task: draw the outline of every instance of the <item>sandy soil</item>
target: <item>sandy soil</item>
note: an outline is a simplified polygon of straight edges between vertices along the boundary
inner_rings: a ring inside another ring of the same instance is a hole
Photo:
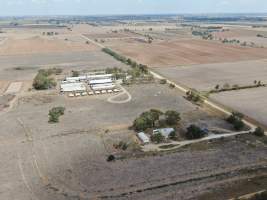
[[[227,83],[231,85],[237,84],[241,86],[248,85],[253,85],[255,80],[266,82],[267,66],[267,60],[258,60],[254,61],[245,61],[230,63],[219,63],[196,65],[181,67],[176,67],[156,68],[155,70],[164,76],[174,81],[174,82],[181,83],[191,88],[194,88],[201,91],[208,91],[214,88],[218,83],[221,87]]]
[[[208,63],[232,62],[236,61],[245,60],[253,60],[267,57],[267,49],[249,48],[240,47],[236,46],[224,45],[220,43],[200,40],[179,40],[164,42],[156,42],[152,44],[146,44],[130,40],[128,41],[114,41],[106,44],[124,55],[134,59],[141,63],[146,64],[152,67],[161,67],[183,65],[201,64]]]
[[[255,88],[257,89],[252,89],[236,91],[232,92],[226,92],[212,95],[211,97],[225,105],[230,107],[245,114],[245,115],[249,116],[258,121],[266,126],[267,126],[267,120],[266,116],[267,110],[267,105],[266,96],[267,88]]]
[[[184,199],[198,196],[201,192],[212,190],[225,177],[225,173],[235,177],[239,175],[239,168],[248,167],[252,164],[258,165],[266,155],[266,150],[263,145],[252,148],[243,141],[238,142],[228,139],[223,145],[211,146],[210,150],[205,149],[199,150],[186,150],[162,156],[142,156],[138,159],[131,156],[125,160],[119,160],[113,163],[106,162],[106,155],[117,152],[112,146],[113,142],[128,138],[135,133],[127,128],[136,116],[150,108],[158,108],[162,110],[175,109],[182,113],[196,112],[201,115],[202,120],[209,119],[210,114],[188,102],[174,90],[168,89],[168,85],[159,85],[149,84],[147,85],[137,85],[127,88],[133,97],[132,101],[126,104],[116,105],[107,102],[107,97],[103,96],[83,98],[74,100],[57,95],[56,91],[32,93],[20,98],[18,105],[11,111],[0,117],[0,126],[4,128],[0,132],[0,153],[1,157],[0,166],[0,197],[6,200],[26,200],[30,199],[47,200],[103,199],[107,196],[114,196],[114,199]],[[61,105],[66,107],[65,115],[60,118],[60,124],[48,124],[48,110],[52,107]],[[215,178],[211,174],[219,174]],[[223,120],[217,118],[217,120],[223,122]],[[121,195],[126,192],[127,196]]]
[[[93,45],[86,45],[84,41],[84,43],[78,43],[56,39],[49,39],[36,36],[36,37],[29,38],[25,39],[18,39],[8,38],[8,39],[0,48],[0,55],[12,55],[29,54],[59,52],[64,52],[69,51],[67,52],[76,51],[92,51],[97,49],[98,48]]]

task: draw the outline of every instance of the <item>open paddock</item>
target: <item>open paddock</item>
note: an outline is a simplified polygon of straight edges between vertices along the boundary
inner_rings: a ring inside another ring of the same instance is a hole
[[[227,83],[231,85],[237,84],[241,86],[248,85],[253,85],[255,80],[260,81],[266,84],[267,64],[267,60],[257,60],[253,61],[246,61],[230,63],[221,63],[207,64],[187,66],[174,67],[158,68],[154,69],[159,73],[175,82],[183,84],[191,88],[194,88],[200,91],[208,91],[215,88],[216,85],[219,84],[221,88],[222,86]]]
[[[137,42],[134,40],[125,40],[123,41],[115,41],[104,43],[109,47],[117,51],[125,56],[129,57],[141,63],[148,65],[152,67],[163,67],[185,65],[191,65],[212,63],[233,62],[245,60],[253,60],[258,59],[267,58],[267,49],[253,48],[249,48],[236,46],[226,45],[214,41],[194,40],[180,40],[157,42],[153,42],[152,44],[148,44]]]
[[[213,96],[210,97],[221,103],[225,105],[234,109],[235,110],[245,114],[246,115],[256,120],[262,124],[266,126],[267,126],[267,119],[266,115],[267,111],[267,102],[266,100],[267,88],[257,88],[253,89],[228,92],[227,92],[211,95]]]
[[[18,105],[4,115],[0,116],[1,133],[0,138],[0,152],[2,168],[0,170],[1,177],[0,185],[5,188],[0,195],[6,199],[14,199],[27,200],[33,197],[40,200],[71,200],[73,196],[81,196],[85,199],[107,195],[113,195],[158,185],[167,182],[175,182],[208,175],[217,171],[226,170],[241,164],[247,165],[252,162],[256,162],[266,155],[261,148],[247,148],[246,144],[241,142],[234,145],[230,142],[211,151],[196,152],[186,151],[163,156],[147,157],[136,159],[119,160],[111,163],[106,162],[107,155],[118,152],[112,145],[122,140],[133,143],[135,139],[134,132],[128,128],[137,116],[148,109],[155,108],[165,111],[171,109],[179,111],[186,122],[194,123],[200,120],[206,122],[211,126],[220,124],[224,128],[228,126],[224,121],[187,101],[175,90],[169,89],[167,85],[151,84],[145,85],[133,85],[126,88],[133,97],[130,102],[123,104],[113,104],[108,102],[106,96],[94,96],[86,98],[72,99],[60,96],[53,92],[33,92],[19,98]],[[59,124],[48,124],[48,111],[54,106],[62,106],[66,108],[65,115],[61,117]],[[133,195],[132,199],[140,199],[144,194],[147,199],[154,199],[154,195],[158,194],[159,199],[163,199],[169,187],[161,189],[155,189],[153,194],[148,191]],[[177,186],[177,191],[182,195],[191,195],[196,188],[193,184],[182,189]],[[242,150],[242,157],[237,157]],[[202,187],[207,188],[205,183]],[[207,179],[207,183],[211,181]]]
[[[95,70],[104,69],[108,67],[118,67],[126,69],[129,67],[117,61],[110,56],[100,51],[78,51],[74,52],[68,52],[48,53],[38,54],[32,55],[0,56],[0,80],[32,80],[35,75],[39,69],[56,67],[71,71],[72,70]]]
[[[8,40],[0,46],[0,55],[15,55],[36,54],[46,53],[61,52],[65,52],[86,51],[94,51],[98,49],[97,47],[93,45],[89,45],[85,44],[85,40],[84,42],[76,42],[69,40],[65,41],[64,39],[54,38],[51,39],[37,36],[29,38],[24,39],[10,38],[8,38]]]

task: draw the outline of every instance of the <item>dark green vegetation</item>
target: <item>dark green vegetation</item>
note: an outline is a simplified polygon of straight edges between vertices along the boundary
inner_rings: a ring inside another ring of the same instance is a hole
[[[257,127],[255,131],[253,133],[255,136],[262,137],[264,136],[264,129],[260,128],[262,127]]]
[[[59,106],[61,107],[56,107],[52,108],[49,112],[49,123],[55,123],[59,122],[59,117],[63,115],[64,115],[65,109],[66,108]]]
[[[189,139],[190,140],[203,138],[206,134],[206,132],[202,130],[202,129],[195,125],[190,125],[187,129],[186,135],[185,135],[187,139]]]
[[[125,80],[126,78],[126,73],[123,69],[115,67],[111,68],[106,68],[105,72],[108,74],[113,74],[113,76],[116,80],[121,79]]]
[[[33,87],[37,90],[44,90],[52,88],[56,86],[56,82],[54,78],[51,76],[54,74],[58,75],[59,74],[63,71],[62,70],[57,68],[51,68],[53,69],[43,70],[43,69],[38,71],[38,73],[34,79],[33,83]]]
[[[200,94],[198,94],[200,93],[194,90],[191,90],[186,93],[186,98],[190,101],[194,102],[195,103],[202,103],[203,101],[203,100]]]
[[[165,139],[165,137],[160,133],[156,133],[158,134],[153,134],[151,137],[151,141],[157,144],[162,143]]]
[[[216,85],[214,89],[208,92],[211,93],[218,93],[222,92],[238,90],[247,89],[257,88],[262,87],[266,87],[266,84],[264,84],[260,81],[255,80],[253,85],[240,86],[236,84],[231,86],[228,84],[227,83],[225,84],[221,87],[220,85]]]
[[[158,127],[156,128],[162,128],[168,126],[176,126],[181,119],[179,113],[175,111],[166,111],[164,114],[162,111],[154,109],[150,109],[152,110],[143,113],[137,118],[135,120],[133,124],[133,128],[137,131],[145,131],[146,129]]]
[[[140,71],[141,72],[145,74],[148,74],[148,68],[147,66],[142,64],[138,64],[138,63],[134,61],[129,58],[123,57],[125,56],[120,55],[112,50],[108,48],[103,48],[102,51],[112,56],[113,57],[117,60],[132,67],[133,68],[138,68]]]
[[[243,115],[243,114],[235,112],[233,112],[232,115],[227,118],[226,121],[232,124],[235,130],[239,131],[243,129],[245,126],[244,122],[242,120],[244,116]]]

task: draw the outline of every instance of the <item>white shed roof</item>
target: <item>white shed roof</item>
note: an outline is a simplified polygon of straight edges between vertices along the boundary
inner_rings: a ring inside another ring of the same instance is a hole
[[[112,83],[112,79],[100,79],[98,80],[90,80],[89,84],[90,82],[90,85],[101,84]]]
[[[139,132],[141,133],[137,133],[138,138],[140,139],[143,144],[146,144],[150,142],[150,140],[148,136],[143,132]]]
[[[112,89],[116,86],[115,85],[111,83],[109,84],[101,84],[93,85],[92,88],[94,90],[111,89]]]
[[[67,83],[65,84],[61,84],[61,91],[63,92],[67,92],[82,91],[86,91],[86,85],[85,87],[84,83]]]
[[[111,74],[102,74],[98,75],[88,75],[88,79],[93,79],[91,80],[96,79],[101,79],[112,78],[113,75]]]

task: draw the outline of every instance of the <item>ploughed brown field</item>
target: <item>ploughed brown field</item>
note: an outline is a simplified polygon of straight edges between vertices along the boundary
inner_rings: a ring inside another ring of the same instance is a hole
[[[186,65],[201,64],[212,63],[229,62],[233,62],[243,60],[254,60],[258,59],[267,58],[267,49],[235,46],[222,44],[218,42],[211,41],[197,40],[176,40],[160,42],[155,42],[151,44],[146,43],[142,43],[134,40],[115,41],[106,43],[106,45],[128,57],[132,58],[136,60],[141,63],[146,64],[152,67],[162,67],[169,66]]]

